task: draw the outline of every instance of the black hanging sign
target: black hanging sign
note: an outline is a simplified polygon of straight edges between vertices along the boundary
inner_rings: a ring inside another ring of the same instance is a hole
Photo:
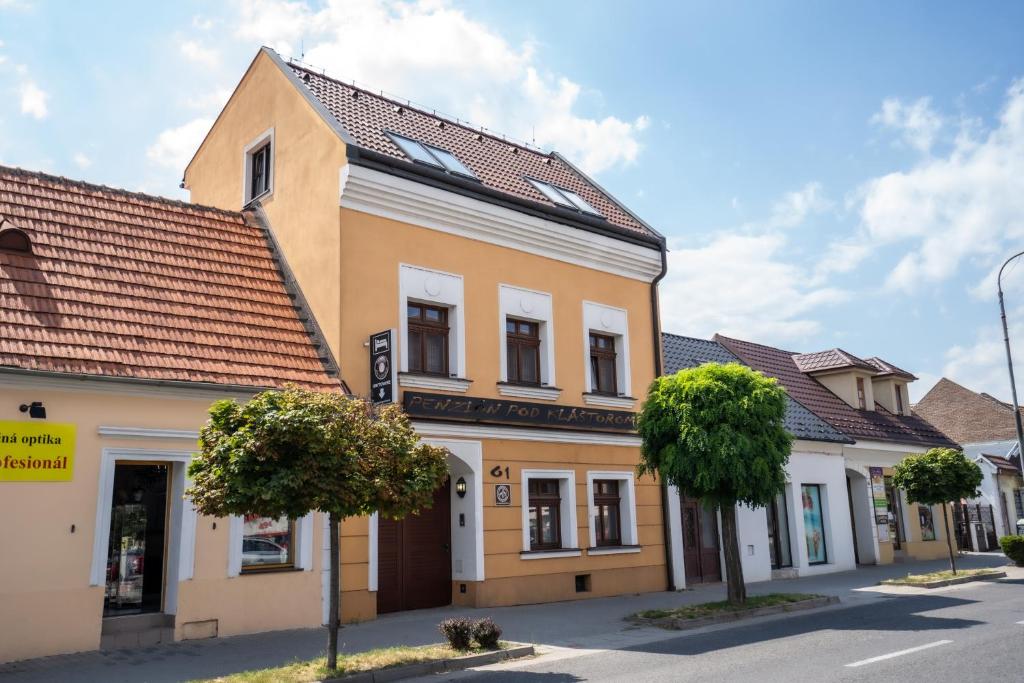
[[[394,403],[395,370],[394,361],[394,340],[393,329],[370,335],[370,392],[372,404]]]
[[[438,419],[464,422],[557,428],[579,430],[628,433],[635,432],[635,416],[634,412],[535,403],[522,401],[453,396],[405,391],[403,398],[405,411],[412,418]]]

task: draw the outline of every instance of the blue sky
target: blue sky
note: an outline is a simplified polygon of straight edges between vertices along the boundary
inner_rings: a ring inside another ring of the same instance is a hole
[[[339,77],[382,89],[571,156],[671,241],[671,270],[662,291],[666,330],[705,337],[717,331],[804,352],[838,346],[861,356],[879,355],[921,376],[911,392],[916,398],[941,376],[1008,398],[992,273],[1004,257],[1024,246],[1024,5],[1016,3],[574,2],[390,2],[386,0],[136,3],[0,0],[0,162],[178,198],[183,166],[258,48],[265,43]],[[1024,272],[1024,267],[1007,278],[1011,319],[1024,361]]]

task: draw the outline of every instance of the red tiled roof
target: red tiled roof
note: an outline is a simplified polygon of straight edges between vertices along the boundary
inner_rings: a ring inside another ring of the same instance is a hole
[[[0,249],[0,368],[138,379],[266,387],[292,382],[311,387],[338,388],[339,380],[329,377],[306,328],[300,321],[261,227],[249,216],[0,166],[0,218],[30,236],[32,254]]]
[[[855,438],[929,446],[957,446],[943,434],[921,417],[895,415],[878,406],[872,411],[854,409],[797,366],[795,359],[799,354],[771,347],[716,335],[715,340],[724,346],[747,365],[779,380],[791,397],[843,433]]]
[[[493,190],[538,204],[543,209],[555,208],[554,204],[525,179],[530,177],[576,192],[595,208],[612,225],[646,237],[656,237],[655,233],[557,154],[547,154],[458,123],[435,114],[331,78],[294,63],[287,64],[317,99],[337,120],[358,146],[414,165],[385,133],[396,133],[449,151],[474,173],[483,185]]]
[[[1012,406],[986,394],[974,392],[946,378],[941,378],[913,408],[914,412],[922,416],[952,438],[963,444],[979,443],[991,441],[1016,440],[1015,420]]]
[[[809,373],[848,368],[857,368],[868,371],[874,374],[876,370],[875,366],[839,348],[817,352],[798,354],[793,354],[793,359],[797,366],[802,372]]]
[[[876,376],[882,376],[891,375],[903,378],[912,381],[918,379],[913,374],[894,365],[878,357],[870,357],[865,360],[879,371]]]

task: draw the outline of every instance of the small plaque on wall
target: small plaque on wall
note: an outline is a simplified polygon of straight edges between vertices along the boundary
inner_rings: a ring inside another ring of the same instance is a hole
[[[495,484],[495,504],[498,506],[511,506],[511,484]]]

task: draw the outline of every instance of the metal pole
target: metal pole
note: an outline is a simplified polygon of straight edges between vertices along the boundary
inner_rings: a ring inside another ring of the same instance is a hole
[[[1019,409],[1008,329],[1001,279],[1004,269],[1010,262],[1024,254],[1023,251],[1012,256],[1005,261],[998,272],[997,281],[998,296],[1004,337],[1013,406],[1018,447],[1018,463],[1024,476],[1024,427]]]

